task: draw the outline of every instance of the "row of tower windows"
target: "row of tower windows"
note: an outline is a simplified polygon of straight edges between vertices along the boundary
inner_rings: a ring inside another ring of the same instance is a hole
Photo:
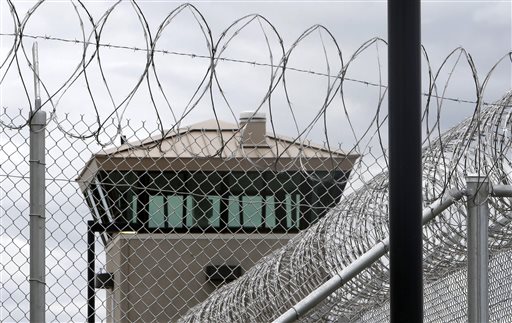
[[[124,172],[101,172],[86,192],[90,206],[95,216],[103,222],[122,221],[139,224],[149,229],[165,229],[171,231],[181,231],[191,228],[235,231],[239,229],[273,231],[306,228],[314,222],[338,202],[345,184],[346,175],[342,172],[282,172],[278,173],[266,172],[154,172]]]

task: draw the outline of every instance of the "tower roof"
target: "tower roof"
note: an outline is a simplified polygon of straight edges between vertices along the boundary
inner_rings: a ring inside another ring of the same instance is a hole
[[[359,155],[355,153],[347,153],[341,150],[328,149],[326,146],[265,132],[264,145],[252,146],[243,145],[242,138],[244,125],[238,125],[219,120],[212,119],[174,130],[169,131],[163,135],[151,136],[140,141],[127,142],[117,147],[102,150],[92,156],[76,180],[81,184],[88,184],[99,170],[110,171],[114,170],[125,171],[193,171],[197,170],[210,171],[253,171],[269,169],[277,171],[326,171],[337,170],[350,171]]]

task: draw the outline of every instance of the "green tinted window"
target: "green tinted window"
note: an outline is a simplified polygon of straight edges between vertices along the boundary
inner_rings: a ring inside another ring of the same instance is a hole
[[[266,196],[266,201],[265,205],[266,215],[265,224],[267,228],[275,228],[277,223],[276,219],[275,208],[275,201],[273,196],[268,196],[267,198]]]
[[[234,227],[236,228],[241,227],[240,218],[240,208],[239,197],[237,196],[231,196],[229,197],[228,206],[228,227]]]
[[[192,196],[187,196],[186,199],[186,226],[188,227],[192,227],[194,223],[194,221],[192,215],[193,204],[193,200]]]
[[[209,224],[214,227],[219,227],[220,225],[220,206],[221,198],[218,196],[208,196],[208,198],[211,202],[212,207],[212,211],[210,216],[209,219]]]
[[[102,193],[93,185],[91,189],[95,195],[91,195],[98,213],[105,219],[111,212],[113,220],[122,219],[129,222],[144,221],[144,225],[150,228],[215,228],[219,230],[230,228],[232,232],[239,228],[256,228],[282,230],[293,228],[304,228],[314,222],[339,200],[342,188],[327,172],[315,172],[307,176],[302,172],[218,172],[143,172],[113,173],[103,177],[108,183],[104,185],[109,209],[105,209],[105,204],[101,197]],[[223,204],[222,198],[227,199]]]
[[[291,204],[292,200],[290,194],[286,194],[285,200],[286,216],[286,227],[288,228],[292,227],[293,220],[292,215],[292,206]]]
[[[262,214],[262,196],[242,196],[243,214],[243,226],[253,228],[260,227],[263,221]]]
[[[149,208],[149,217],[148,228],[161,228],[165,226],[164,200],[164,196],[150,196],[148,208]]]
[[[183,225],[183,196],[167,196],[167,209],[168,217],[167,222],[169,227],[174,228],[181,228]]]
[[[137,221],[137,201],[138,197],[135,195],[133,195],[132,198],[130,205],[130,220],[132,223],[136,223]]]

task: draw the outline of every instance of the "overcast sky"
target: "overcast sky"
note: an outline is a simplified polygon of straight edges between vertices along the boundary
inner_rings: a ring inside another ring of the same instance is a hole
[[[100,55],[104,75],[113,97],[109,98],[96,60],[87,69],[88,82],[100,115],[105,118],[113,113],[115,106],[120,106],[124,119],[156,121],[158,111],[165,129],[175,124],[171,110],[177,118],[182,115],[208,68],[209,60],[197,57],[156,54],[154,62],[168,105],[159,91],[153,74],[149,79],[157,109],[150,104],[148,86],[143,82],[127,106],[121,103],[139,80],[146,63],[146,52],[102,47]],[[345,65],[359,45],[374,37],[386,38],[386,1],[311,1],[307,2],[225,1],[194,2],[212,32],[213,44],[217,43],[223,31],[239,18],[256,13],[266,18],[282,37],[285,51],[289,50],[299,36],[316,23],[324,26],[334,37],[342,53]],[[511,50],[511,1],[424,1],[422,5],[422,39],[434,72],[452,50],[460,46],[464,47],[474,60],[481,82],[494,63]],[[239,63],[220,62],[216,69],[218,79],[230,106],[224,102],[217,85],[213,86],[213,98],[219,118],[234,122],[240,111],[256,109],[267,90],[272,70],[268,67]],[[76,11],[70,1],[46,1],[33,12],[24,31],[25,35],[55,37],[73,40],[83,40],[79,17],[83,20],[85,38],[89,38],[93,29],[82,7],[75,1]],[[270,25],[255,20],[232,38],[221,56],[251,62],[279,64],[282,55],[278,40]],[[83,44],[39,39],[40,76],[50,93],[55,93],[66,81],[82,59]],[[289,70],[285,74],[290,102],[300,130],[305,128],[322,107],[328,86],[327,78]],[[335,45],[326,31],[312,33],[297,45],[290,57],[288,67],[336,75],[342,67]],[[184,10],[165,27],[156,44],[156,49],[199,55],[208,55],[205,37],[190,10]],[[134,6],[126,1],[114,7],[101,32],[101,44],[146,48],[144,31]],[[375,113],[379,95],[379,88],[347,81],[345,85],[345,98],[349,115],[360,128],[365,128],[370,115]],[[347,77],[365,81],[386,84],[387,50],[383,42],[369,48],[349,66]],[[91,118],[96,114],[83,76],[65,91],[60,90],[54,98],[59,118],[68,112],[75,121],[79,113]],[[475,100],[474,82],[467,63],[462,58],[452,76],[445,96],[470,100]],[[158,28],[169,13],[182,3],[173,1],[139,1],[138,5],[148,25],[147,31],[155,38]],[[2,83],[2,107],[27,109],[28,102],[15,68],[11,66]],[[271,100],[277,131],[292,136],[297,134],[280,82]],[[491,102],[500,97],[511,85],[510,61],[506,61],[493,75],[485,99]],[[183,122],[187,124],[214,117],[211,101],[208,92]],[[469,114],[475,106],[446,102],[444,106],[448,127],[457,121],[457,116]],[[116,3],[112,1],[83,1],[96,23]],[[344,115],[339,95],[333,94],[335,98],[328,110],[330,128],[343,121]],[[6,2],[2,2],[2,33],[13,33],[12,19]],[[24,57],[20,57],[20,63],[30,96],[33,92],[32,77]],[[454,55],[444,68],[438,82],[441,91],[458,55]],[[343,130],[329,130],[329,139],[338,142],[353,142]],[[16,1],[15,6],[21,20],[34,1]],[[12,43],[13,37],[2,36],[2,61]],[[310,136],[318,141],[324,140],[323,125],[319,123]],[[30,59],[30,48],[35,39],[25,37],[24,44]],[[426,61],[424,61],[424,90],[428,87]],[[88,46],[86,58],[93,54],[93,46]],[[5,65],[1,71],[3,76],[7,70]],[[218,50],[227,42],[223,39]],[[266,104],[261,110],[268,112]],[[273,51],[271,62],[269,48]]]
[[[144,81],[128,104],[121,104],[140,79],[146,63],[146,53],[142,51],[101,47],[100,55],[104,76],[112,95],[111,99],[102,80],[102,74],[95,59],[87,69],[88,87],[83,76],[68,88],[61,89],[82,60],[83,44],[38,38],[40,77],[56,104],[57,117],[65,131],[88,134],[94,126],[73,126],[83,115],[89,125],[94,123],[97,115],[89,93],[89,87],[102,122],[110,115],[121,119],[124,126],[129,118],[134,126],[147,120],[145,131],[123,130],[130,138],[143,137],[156,130],[157,111],[164,128],[170,128],[186,109],[209,65],[209,61],[199,56],[209,54],[201,26],[187,9],[180,14],[163,30],[155,49],[193,54],[197,57],[157,53],[154,61],[158,77],[169,104],[165,100],[152,73],[148,86]],[[314,32],[294,48],[287,66],[302,70],[337,75],[342,66],[336,50],[336,42],[342,52],[343,64],[347,63],[354,51],[366,41],[375,37],[386,39],[386,1],[311,1],[307,2],[233,1],[193,2],[212,31],[213,45],[234,21],[249,14],[260,14],[271,23],[255,20],[230,41],[221,57],[251,62],[279,64],[282,54],[274,28],[283,40],[284,51],[288,52],[299,36],[313,25],[321,24],[333,35],[334,42],[326,31]],[[512,49],[512,10],[510,1],[424,1],[422,5],[422,41],[428,53],[432,68],[436,71],[449,53],[460,45],[465,48],[474,62],[481,83],[495,63]],[[84,248],[84,218],[88,218],[87,210],[75,183],[52,181],[49,190],[49,224],[58,232],[49,238],[52,254],[48,261],[59,264],[52,274],[53,280],[66,279],[78,282],[66,290],[71,295],[82,292],[83,279],[78,281]],[[271,100],[276,133],[294,136],[305,128],[322,107],[328,86],[328,78],[288,69],[285,76],[292,114],[280,81]],[[269,85],[273,69],[258,65],[220,61],[216,69],[218,81],[230,105],[224,101],[216,84],[212,87],[213,103],[220,119],[235,122],[239,112],[258,108]],[[167,15],[182,3],[172,1],[138,1],[148,27],[144,28],[131,2],[121,3],[114,8],[101,32],[100,43],[146,49],[144,33],[150,31],[153,38]],[[84,9],[75,1],[77,13],[71,1],[46,1],[31,14],[24,31],[25,35],[72,40],[88,39],[93,30]],[[27,272],[27,181],[6,180],[4,175],[1,186],[10,197],[2,196],[2,207],[12,219],[25,218],[18,227],[19,234],[11,230],[9,238],[2,236],[2,246],[9,248],[9,270],[15,272],[20,262],[22,271]],[[33,98],[33,78],[23,52],[18,50],[18,60],[28,96],[22,84],[15,60],[0,67],[0,104],[12,116],[19,108],[26,117]],[[97,146],[63,141],[60,135],[52,134],[49,139],[48,177],[73,179]],[[358,135],[362,134],[376,112],[380,88],[358,82],[346,81],[344,85],[346,107]],[[348,69],[347,77],[366,82],[386,84],[387,48],[380,42],[357,57]],[[475,87],[472,73],[463,57],[451,74],[457,54],[441,72],[438,85],[441,92],[450,77],[445,96],[458,99],[475,100]],[[1,133],[2,151],[0,158],[3,174],[26,176],[29,165],[24,162],[28,151],[26,139],[9,130]],[[328,139],[346,149],[351,147],[355,141],[349,130],[339,94],[333,93],[334,99],[328,109]],[[495,101],[511,88],[511,62],[506,59],[492,75],[484,97],[487,102]],[[0,1],[0,62],[10,62],[9,50],[13,42],[13,20],[7,1]],[[472,113],[475,105],[448,101],[443,104],[442,119],[444,128],[453,125]],[[214,117],[211,101],[208,91],[182,123],[189,124]],[[116,2],[108,1],[83,1],[94,21],[98,21]],[[19,20],[23,20],[35,1],[14,1]],[[306,137],[322,143],[326,138],[323,125],[320,121]],[[11,276],[8,295],[19,293],[18,283],[27,275]],[[26,37],[23,42],[29,60],[34,39]],[[67,302],[53,302],[52,313],[59,313]],[[69,319],[81,307],[75,304],[61,320]],[[424,64],[424,91],[427,92],[427,65]],[[61,271],[71,260],[73,273]],[[89,45],[85,55],[88,60],[95,48]],[[155,108],[150,102],[149,89],[153,90]],[[236,28],[218,45],[220,50]],[[114,133],[109,130],[100,139],[105,140]],[[68,112],[71,122],[61,122]],[[9,303],[16,309],[16,299],[12,298]],[[268,105],[260,108],[269,115]],[[114,114],[115,106],[120,106],[118,115]],[[50,102],[43,109],[51,112]],[[298,129],[294,126],[293,117],[297,120]],[[62,294],[57,290],[49,296]],[[43,92],[43,102],[49,97]],[[20,124],[23,120],[19,118],[14,122]]]

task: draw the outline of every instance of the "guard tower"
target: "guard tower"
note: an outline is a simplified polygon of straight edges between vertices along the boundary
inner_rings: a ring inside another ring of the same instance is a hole
[[[216,120],[210,120],[172,131],[162,138],[149,138],[139,142],[125,143],[117,148],[101,151],[91,157],[77,179],[94,219],[89,229],[100,233],[105,247],[108,273],[96,274],[95,288],[107,288],[107,321],[174,321],[224,283],[234,280],[261,258],[284,244],[299,231],[308,227],[338,203],[349,175],[358,155],[329,150],[322,146],[309,143],[305,144],[292,139],[267,133],[265,114],[247,112],[240,115],[240,126]]]

